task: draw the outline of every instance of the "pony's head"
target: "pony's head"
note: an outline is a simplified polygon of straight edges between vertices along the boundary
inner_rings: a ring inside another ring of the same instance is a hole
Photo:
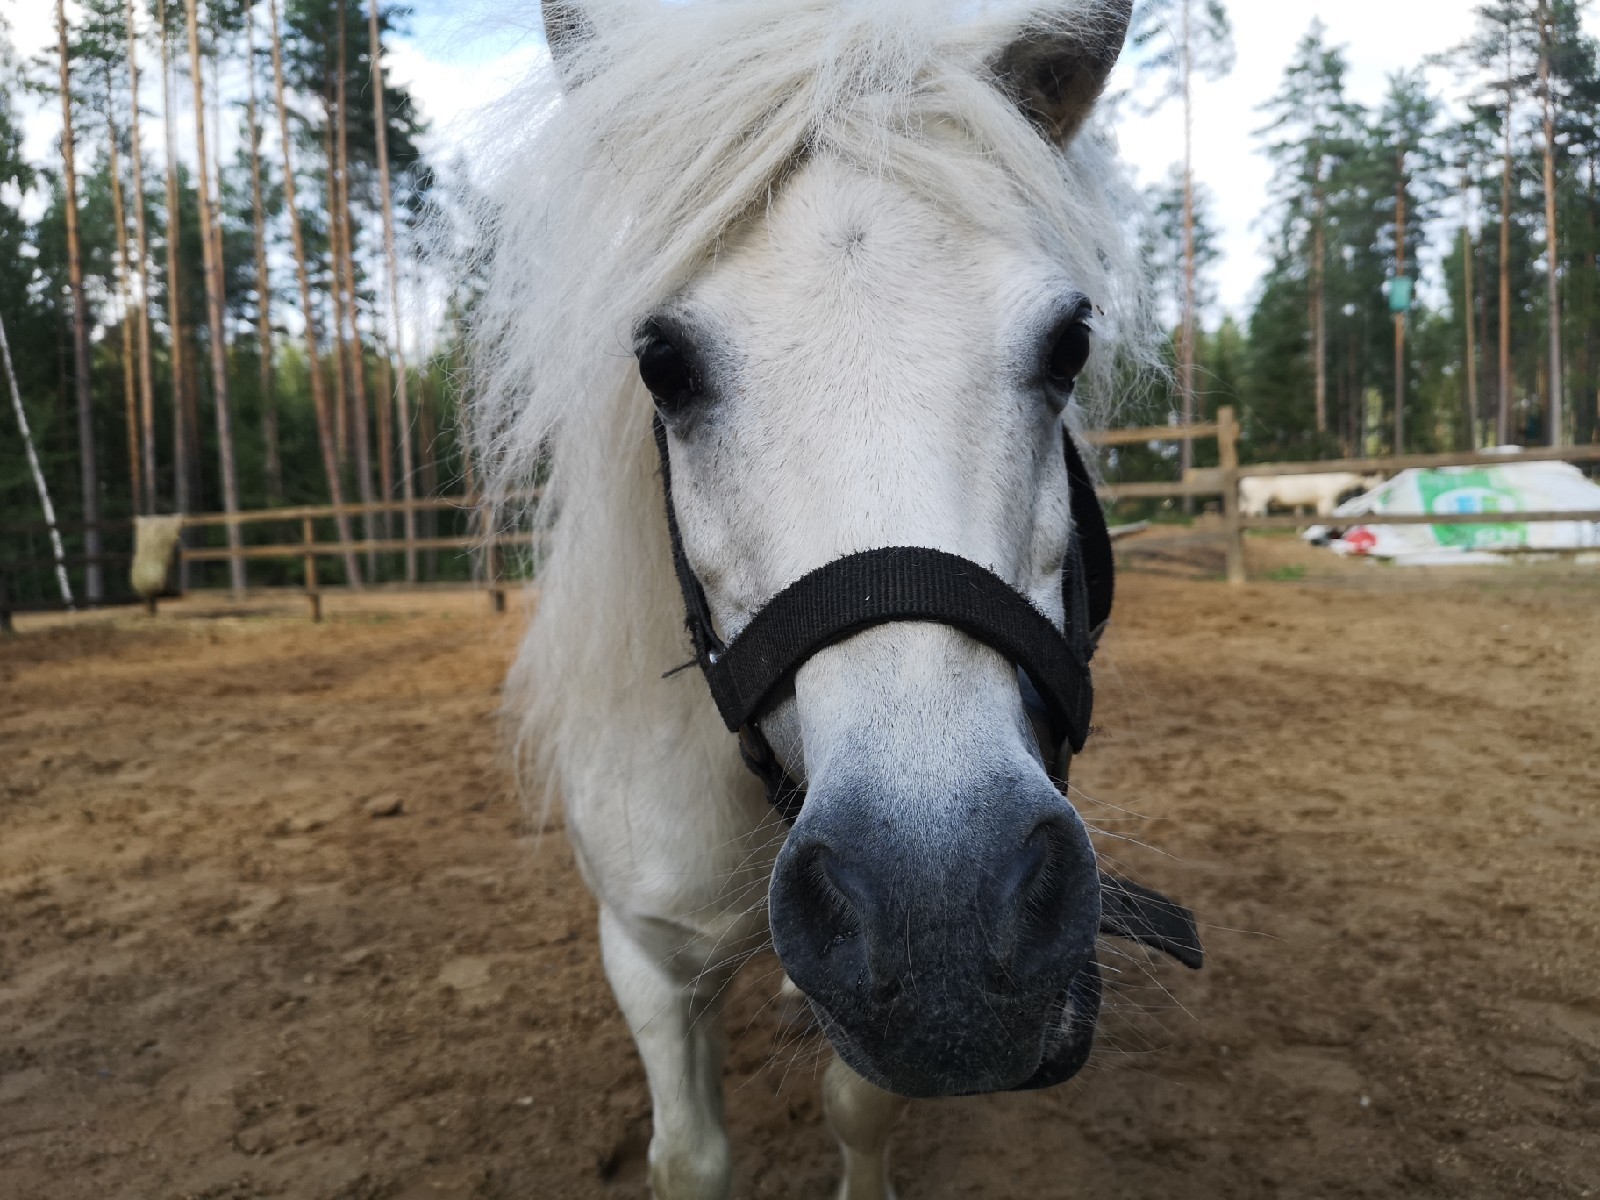
[[[1135,321],[1135,274],[1125,262],[1106,149],[1083,128],[1124,40],[1130,0],[1046,0],[968,19],[929,1],[709,0],[686,6],[545,0],[546,25],[566,95],[544,116],[536,146],[498,186],[480,337],[488,348],[478,404],[480,460],[507,486],[523,479],[534,448],[550,447],[559,517],[541,604],[640,630],[654,618],[624,618],[599,592],[602,575],[577,561],[609,533],[636,549],[635,572],[672,583],[658,515],[642,539],[594,482],[607,455],[628,464],[633,496],[647,495],[652,408],[665,425],[682,546],[724,640],[799,576],[849,553],[894,545],[940,549],[988,567],[1059,625],[1071,515],[1061,439],[1078,394],[1109,389],[1109,341]],[[881,624],[814,653],[760,722],[767,741],[809,795],[774,867],[768,907],[776,949],[846,1061],[880,1086],[909,1096],[985,1091],[1050,1079],[1084,1054],[1094,1021],[1093,951],[1101,912],[1097,862],[1082,821],[1054,783],[1023,704],[1016,666],[984,643],[939,623]],[[640,681],[672,664],[637,656]],[[651,590],[677,620],[674,592]]]

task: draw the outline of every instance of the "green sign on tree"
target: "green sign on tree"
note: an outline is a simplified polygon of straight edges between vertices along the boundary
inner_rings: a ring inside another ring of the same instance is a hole
[[[1390,312],[1398,314],[1408,313],[1411,305],[1413,282],[1409,276],[1398,276],[1389,280],[1387,286]]]

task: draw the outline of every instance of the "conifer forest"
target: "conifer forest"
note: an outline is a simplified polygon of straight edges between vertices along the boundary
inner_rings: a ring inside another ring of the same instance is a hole
[[[408,30],[408,9],[388,0],[5,0],[0,5],[0,316],[14,384],[0,379],[0,558],[15,602],[53,597],[41,489],[54,504],[75,592],[91,601],[127,593],[126,570],[113,559],[135,514],[223,512],[470,494],[473,472],[454,435],[466,285],[425,306],[414,298],[429,273],[417,229],[463,180],[428,158],[426,115],[386,70],[386,56]],[[1137,227],[1172,365],[1150,396],[1120,409],[1131,424],[1205,419],[1222,403],[1241,413],[1248,462],[1600,441],[1600,48],[1585,27],[1585,0],[1486,0],[1462,44],[1419,47],[1415,67],[1391,76],[1380,103],[1365,106],[1348,95],[1348,51],[1312,22],[1265,108],[1246,117],[1274,178],[1259,224],[1270,262],[1241,316],[1212,316],[1218,251],[1215,207],[1190,138],[1174,149],[1170,176],[1149,190]],[[1188,107],[1196,81],[1238,69],[1224,0],[1141,0],[1129,40],[1130,84],[1108,104],[1111,131],[1125,105]],[[349,554],[323,563],[330,583],[465,577],[464,555]],[[445,508],[406,515],[378,511],[327,524],[344,541],[464,531],[465,515]],[[26,56],[15,48],[5,14],[20,3],[54,7],[56,45]],[[24,117],[46,103],[59,113],[60,137],[48,155],[25,155]],[[251,560],[249,584],[299,583],[296,561]],[[1144,479],[1193,464],[1125,454],[1117,467]],[[193,584],[242,584],[239,561],[194,566]]]

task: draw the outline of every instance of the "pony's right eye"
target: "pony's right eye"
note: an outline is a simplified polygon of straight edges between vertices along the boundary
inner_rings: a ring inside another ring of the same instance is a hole
[[[644,333],[636,353],[641,381],[650,392],[664,415],[669,415],[682,409],[700,394],[701,384],[697,373],[688,357],[658,328],[649,328]]]

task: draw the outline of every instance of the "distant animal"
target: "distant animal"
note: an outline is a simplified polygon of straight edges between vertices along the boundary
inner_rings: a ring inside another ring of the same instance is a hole
[[[1162,898],[1105,874],[1063,780],[1089,728],[1089,657],[1110,605],[1110,540],[1066,418],[1082,393],[1105,400],[1123,374],[1095,340],[1143,346],[1142,274],[1123,237],[1127,200],[1107,141],[1084,130],[1129,26],[1131,0],[704,0],[692,4],[543,0],[558,87],[513,94],[494,129],[493,178],[463,204],[478,223],[455,243],[474,255],[474,455],[489,495],[511,496],[537,474],[544,479],[538,605],[507,688],[531,791],[564,798],[567,832],[598,905],[603,962],[644,1064],[654,1110],[648,1172],[658,1200],[726,1197],[732,1183],[722,1098],[724,997],[738,967],[771,945],[832,1045],[823,1108],[844,1150],[843,1198],[880,1200],[888,1194],[885,1144],[906,1099],[1053,1086],[1086,1063],[1099,1007],[1098,935],[1130,936],[1199,966],[1193,919]]]
[[[1240,510],[1245,516],[1265,516],[1273,506],[1297,511],[1307,506],[1318,516],[1330,516],[1342,498],[1352,493],[1370,490],[1385,481],[1382,475],[1361,475],[1353,473],[1318,473],[1267,477],[1246,477],[1239,481]]]

